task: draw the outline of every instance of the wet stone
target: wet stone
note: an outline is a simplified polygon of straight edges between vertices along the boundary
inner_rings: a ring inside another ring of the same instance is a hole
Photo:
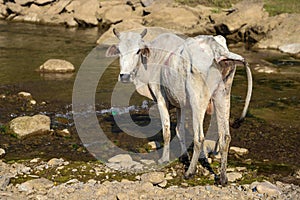
[[[27,92],[20,92],[19,91],[18,96],[26,98],[31,98],[32,97],[31,93]]]
[[[0,158],[4,156],[6,152],[5,151],[4,149],[0,148]]]
[[[242,156],[248,154],[249,151],[247,150],[249,149],[237,147],[230,147],[229,153],[234,154],[238,154],[236,155]]]
[[[68,129],[64,129],[62,130],[57,130],[56,133],[58,136],[63,137],[70,137],[71,135],[71,134]]]
[[[74,72],[75,70],[75,68],[72,63],[69,62],[65,60],[57,59],[49,59],[43,64],[39,67],[39,71],[42,72],[48,72],[59,73],[63,73]]]
[[[48,134],[50,130],[50,119],[48,116],[42,115],[38,114],[40,115],[35,115],[31,117],[30,116],[26,116],[18,117],[14,119],[9,123],[10,127],[10,128],[17,136],[21,138],[27,136],[38,134]]]

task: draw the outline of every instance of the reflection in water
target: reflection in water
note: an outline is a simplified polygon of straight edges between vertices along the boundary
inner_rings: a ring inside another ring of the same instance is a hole
[[[54,114],[54,119],[65,121],[70,121],[72,127],[71,99],[74,81],[80,66],[86,57],[95,46],[96,41],[100,34],[97,29],[66,29],[62,27],[49,26],[39,26],[31,24],[13,23],[0,21],[0,87],[7,85],[16,85],[20,88],[31,93],[37,102],[46,101],[58,103],[62,107],[68,105],[67,112],[62,111]],[[232,144],[250,148],[250,154],[256,158],[284,161],[288,160],[291,163],[299,163],[300,119],[299,95],[300,83],[300,62],[286,55],[268,50],[253,52],[238,48],[230,47],[232,51],[240,54],[247,58],[253,71],[254,82],[253,97],[250,104],[249,115],[244,125],[238,130],[232,130]],[[118,113],[137,111],[148,108],[142,102],[146,98],[142,98],[135,93],[129,106],[124,108],[112,107],[110,102],[111,94],[116,83],[119,72],[118,62],[116,61],[105,71],[104,75],[100,78],[95,97],[98,118],[107,115],[105,131],[112,133],[114,126],[111,115]],[[231,113],[232,118],[239,116],[243,105],[243,101],[246,91],[246,80],[243,68],[239,67],[235,76],[232,94],[233,95]],[[41,74],[35,71],[40,65],[50,58],[64,59],[73,63],[77,71],[72,74]],[[254,67],[273,68],[276,73],[267,74],[255,72]],[[92,67],[107,67],[101,65],[101,58]],[[116,139],[124,139],[121,130]],[[66,125],[59,120],[52,123],[59,125]],[[49,116],[48,111],[40,110]],[[10,117],[17,117],[12,112]],[[98,49],[99,54],[104,49]],[[127,141],[132,142],[130,137]]]
[[[12,23],[4,21],[0,21],[0,79],[1,85],[8,84],[14,84],[27,89],[39,100],[53,100],[50,98],[54,98],[71,103],[71,93],[75,76],[67,77],[47,74],[41,75],[37,72],[35,70],[48,59],[52,58],[63,59],[71,62],[77,70],[85,57],[95,46],[95,42],[99,36],[98,29],[67,29],[63,27],[49,26],[41,26],[32,24],[16,23]],[[65,76],[71,76],[69,75],[62,75]]]

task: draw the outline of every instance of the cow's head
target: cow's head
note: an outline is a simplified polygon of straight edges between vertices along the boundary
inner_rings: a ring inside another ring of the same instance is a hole
[[[106,52],[106,56],[109,57],[120,56],[120,68],[119,81],[126,82],[132,82],[134,79],[141,61],[144,62],[145,58],[149,56],[149,49],[143,40],[143,38],[147,32],[147,28],[141,33],[129,32],[125,32],[119,33],[114,27],[113,31],[114,35],[119,39],[119,43],[116,45],[111,45]]]

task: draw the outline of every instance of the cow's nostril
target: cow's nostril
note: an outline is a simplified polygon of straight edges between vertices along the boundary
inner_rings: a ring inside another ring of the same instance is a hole
[[[120,80],[123,82],[129,82],[130,80],[130,74],[120,74]]]

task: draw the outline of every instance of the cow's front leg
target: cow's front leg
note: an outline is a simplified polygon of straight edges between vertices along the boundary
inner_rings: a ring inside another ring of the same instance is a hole
[[[171,138],[170,129],[170,119],[169,114],[166,103],[164,100],[165,99],[158,99],[158,107],[161,119],[163,135],[164,144],[162,157],[158,160],[158,163],[162,164],[163,163],[169,162],[170,158],[170,136]]]

